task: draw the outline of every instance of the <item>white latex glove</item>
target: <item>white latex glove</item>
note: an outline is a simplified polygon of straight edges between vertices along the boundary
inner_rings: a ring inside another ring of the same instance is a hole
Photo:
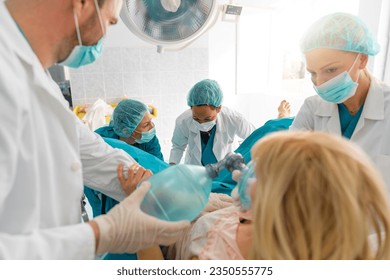
[[[231,206],[233,202],[233,198],[225,194],[219,193],[211,193],[209,199],[208,203],[204,209],[203,212],[210,212]]]
[[[161,220],[146,214],[140,210],[140,205],[150,187],[150,182],[145,182],[129,196],[110,210],[106,215],[99,216],[93,220],[97,223],[100,233],[100,237],[98,241],[98,247],[96,253],[100,254],[108,252],[117,253],[130,253],[147,248],[153,245],[168,245],[175,242],[186,228],[190,226],[189,221],[170,222]]]
[[[233,201],[233,205],[240,207],[241,207],[241,203],[240,198],[238,192],[238,188],[237,186],[232,190],[231,194]]]
[[[232,179],[236,182],[238,183],[240,180],[242,176],[242,172],[239,170],[233,170],[232,175]]]

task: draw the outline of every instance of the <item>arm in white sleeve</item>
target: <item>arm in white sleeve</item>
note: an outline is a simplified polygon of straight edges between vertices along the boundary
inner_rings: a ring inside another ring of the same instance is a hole
[[[17,259],[15,260],[32,259],[36,260],[39,259],[47,260],[52,259],[68,259],[72,260],[93,259],[95,256],[95,237],[91,228],[88,224],[76,224],[54,228],[37,230],[29,234],[14,234],[0,233],[0,259]]]
[[[98,135],[90,130],[80,121],[76,122],[80,128],[79,130],[80,134],[80,155],[83,167],[84,184],[91,188],[99,191],[119,201],[123,200],[127,196],[123,190],[117,176],[117,170],[118,164],[122,163],[125,167],[129,167],[136,162],[132,157],[122,150],[120,149],[113,148],[109,145]]]
[[[184,133],[182,126],[184,125],[177,120],[176,119],[176,124],[172,138],[172,148],[170,154],[169,163],[173,163],[177,164],[180,163],[181,159],[186,148],[188,144],[188,134]]]
[[[313,106],[313,102],[311,102],[310,98],[304,101],[304,103],[300,109],[293,122],[289,129],[291,131],[312,130],[314,130],[314,114],[315,114]]]
[[[48,226],[47,221],[42,218],[34,205],[34,197],[31,190],[35,190],[36,197],[41,197],[38,192],[44,192],[47,187],[35,184],[38,176],[32,176],[35,166],[30,166],[29,175],[22,169],[20,161],[34,162],[30,155],[31,150],[25,150],[31,146],[23,144],[32,139],[26,139],[25,131],[29,128],[28,121],[31,116],[30,111],[30,90],[25,88],[25,84],[20,83],[18,75],[4,76],[0,74],[0,93],[2,97],[0,104],[0,118],[3,122],[0,131],[0,259],[93,259],[95,255],[95,238],[89,225],[83,224],[53,227]],[[27,208],[32,214],[24,220],[15,220],[10,213],[21,211],[23,207]],[[22,176],[27,176],[31,184],[20,184]],[[14,195],[24,189],[25,197],[19,199]],[[53,218],[59,213],[54,211],[45,213]],[[45,201],[39,201],[41,207],[40,211],[45,211]],[[9,62],[5,60],[3,65],[14,65]],[[7,58],[7,56],[2,56],[0,52],[0,57]],[[39,227],[48,227],[43,230]],[[23,154],[27,159],[23,159]]]
[[[237,112],[236,111],[237,117],[235,118],[237,122],[237,136],[241,138],[242,139],[246,139],[255,129],[254,125],[249,122],[249,121],[245,119],[243,115]]]

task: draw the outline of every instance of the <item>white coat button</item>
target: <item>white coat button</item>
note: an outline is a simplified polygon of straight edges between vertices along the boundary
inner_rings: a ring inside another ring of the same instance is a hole
[[[71,170],[74,172],[76,172],[80,170],[81,164],[78,162],[73,162],[71,165]]]

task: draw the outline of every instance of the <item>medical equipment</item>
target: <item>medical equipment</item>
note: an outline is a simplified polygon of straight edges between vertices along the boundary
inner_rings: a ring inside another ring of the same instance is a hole
[[[240,178],[239,179],[237,185],[237,191],[240,203],[241,210],[249,210],[251,205],[250,191],[250,187],[254,180],[256,180],[255,174],[254,171],[254,164],[252,161],[247,164],[244,169],[242,169]]]
[[[246,170],[246,166],[242,155],[238,153],[230,152],[225,157],[225,158],[220,161],[216,163],[207,165],[206,167],[212,172],[214,177],[218,176],[218,175],[223,169],[227,169],[228,171],[232,172],[235,170],[244,171]]]
[[[181,164],[172,166],[146,179],[152,184],[150,189],[141,205],[141,210],[148,214],[161,219],[171,221],[187,220],[191,221],[196,218],[205,207],[208,201],[211,191],[212,183],[212,179],[218,176],[219,172],[225,168],[230,171],[237,170],[245,170],[245,166],[243,158],[240,154],[229,153],[224,159],[217,163],[204,166]]]
[[[212,165],[213,169],[216,174],[219,174],[220,171],[225,168],[233,174],[233,176],[238,173],[239,174],[236,179],[237,181],[237,186],[235,190],[240,206],[242,210],[249,210],[251,203],[250,194],[249,192],[251,183],[255,180],[254,165],[251,160],[246,166],[244,159],[242,155],[238,153],[228,153],[224,159],[217,163]]]
[[[136,131],[141,134],[141,138],[139,139],[134,138],[135,142],[139,144],[147,143],[151,141],[155,136],[156,138],[156,130],[154,126],[148,131],[144,131],[140,132]]]
[[[359,85],[358,81],[361,72],[360,68],[358,75],[355,82],[351,77],[350,72],[353,68],[355,64],[360,56],[360,52],[356,57],[352,65],[348,71],[349,72],[345,71],[318,86],[313,84],[313,86],[319,96],[323,99],[328,102],[340,104],[344,102],[353,96],[354,96]]]
[[[121,11],[121,17],[126,26],[138,37],[143,40],[157,46],[157,50],[160,54],[165,50],[178,50],[182,49],[190,44],[212,27],[216,22],[223,9],[224,5],[218,5],[216,0],[141,0],[126,0]]]
[[[207,167],[192,165],[181,164],[179,165],[174,165],[146,179],[151,183],[151,188],[145,197],[141,205],[141,210],[148,214],[163,220],[173,221],[186,220],[191,221],[197,217],[207,204],[211,189],[212,179],[216,174]]]

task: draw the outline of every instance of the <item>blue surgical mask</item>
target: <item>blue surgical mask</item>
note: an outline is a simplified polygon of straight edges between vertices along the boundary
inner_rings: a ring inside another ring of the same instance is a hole
[[[194,123],[197,128],[201,131],[206,132],[210,131],[216,124],[216,120],[211,121],[202,123],[200,123],[194,120]]]
[[[155,137],[156,133],[155,127],[154,127],[148,131],[146,131],[140,132],[136,131],[137,133],[141,133],[141,139],[136,139],[133,137],[136,143],[140,144],[144,143],[148,143],[149,142]]]
[[[355,64],[361,54],[359,53],[355,59],[355,60],[348,72],[344,71],[335,77],[318,86],[313,85],[314,88],[319,96],[326,101],[333,103],[337,103],[339,104],[344,102],[350,98],[355,95],[357,88],[359,84],[357,82],[353,81],[349,73]],[[357,79],[359,79],[359,75]],[[360,76],[360,70],[359,73]]]
[[[82,45],[81,37],[79,28],[78,19],[74,12],[74,18],[79,45],[75,46],[69,56],[63,61],[58,64],[74,68],[78,68],[78,67],[92,63],[100,57],[103,49],[103,40],[104,36],[98,41],[96,45],[88,46]],[[96,0],[94,0],[99,20],[101,27],[103,35],[104,33],[103,25],[99,8]]]

